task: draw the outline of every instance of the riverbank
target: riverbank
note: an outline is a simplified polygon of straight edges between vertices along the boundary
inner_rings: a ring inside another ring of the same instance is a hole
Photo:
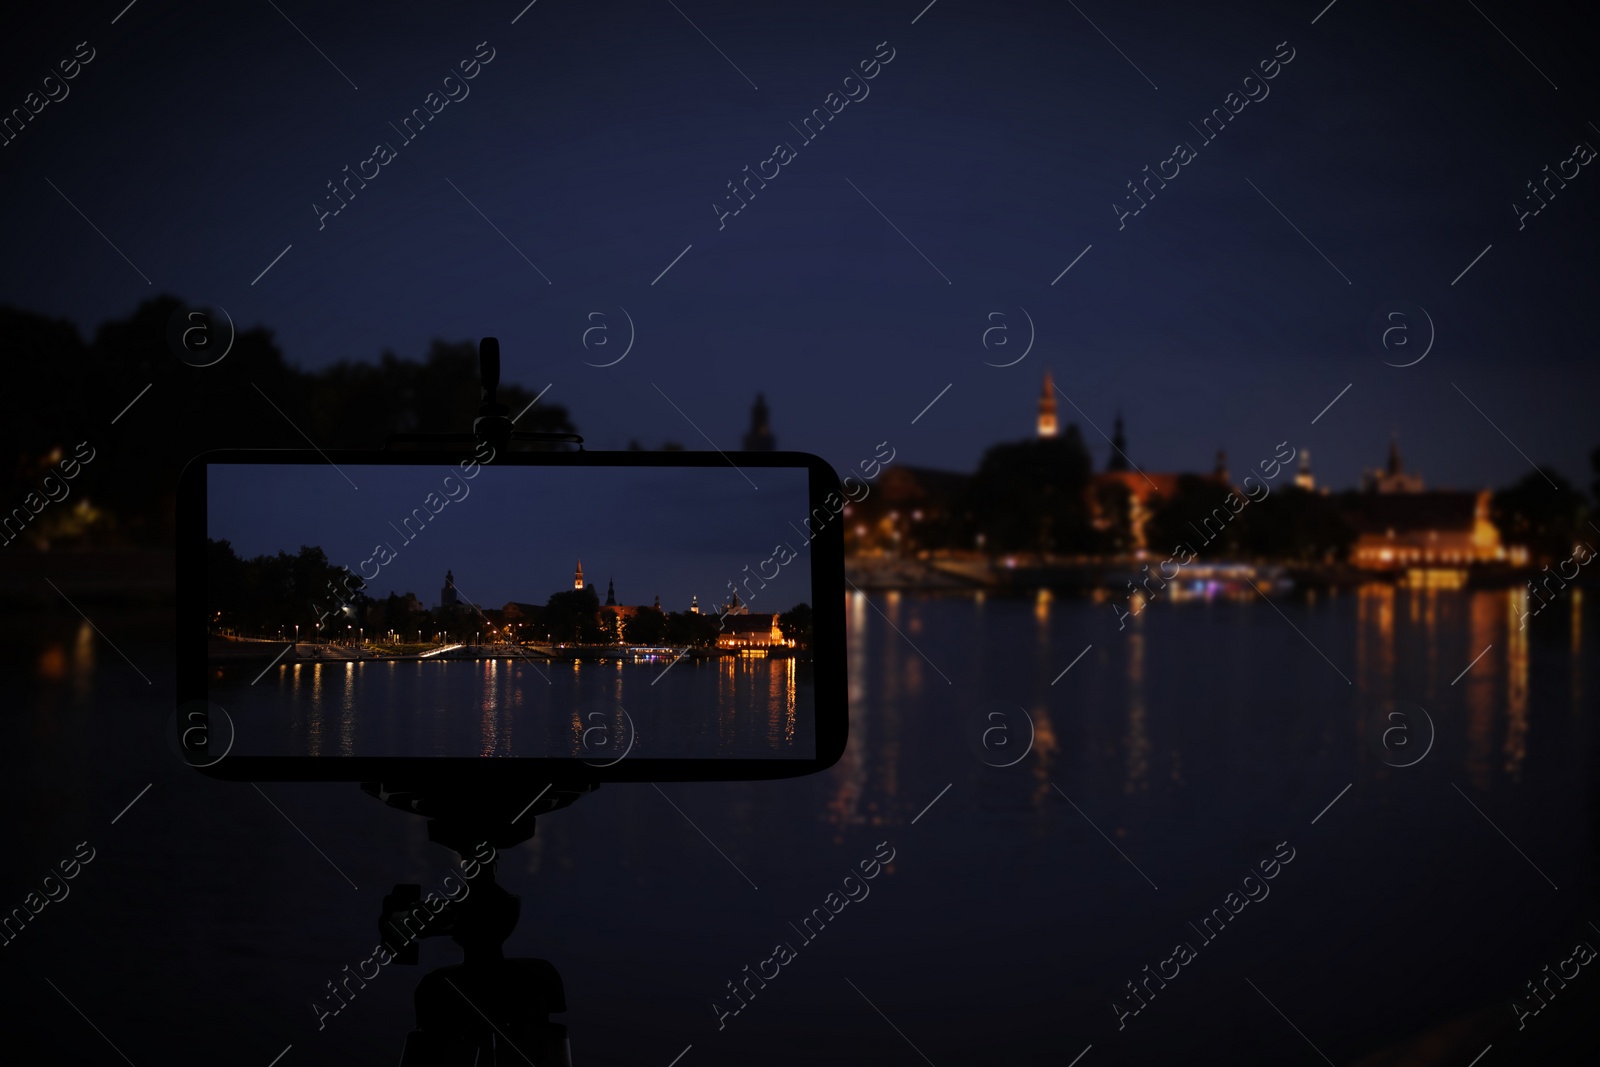
[[[609,662],[668,663],[680,658],[697,660],[744,657],[765,652],[764,658],[810,659],[807,652],[784,648],[770,650],[736,650],[712,648],[675,649],[655,646],[577,646],[449,644],[401,649],[370,645],[358,648],[347,645],[286,642],[266,639],[213,636],[208,641],[207,659],[213,666],[239,666],[275,663],[315,663],[531,660],[539,662]]]
[[[970,553],[931,555],[923,558],[851,556],[846,559],[846,579],[859,589],[931,592],[972,590],[1025,594],[1043,588],[1059,595],[1091,595],[1100,590],[1126,592],[1128,585],[1167,578],[1184,592],[1199,594],[1256,589],[1264,593],[1288,593],[1299,590],[1351,589],[1373,583],[1427,587],[1501,589],[1523,586],[1536,572],[1533,568],[1504,565],[1367,570],[1344,563],[1306,564],[1231,560],[1195,561],[1167,576],[1156,557],[1075,557],[1028,554],[992,557]]]

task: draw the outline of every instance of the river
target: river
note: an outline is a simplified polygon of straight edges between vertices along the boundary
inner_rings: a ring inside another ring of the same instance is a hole
[[[539,822],[536,838],[502,857],[500,881],[522,897],[522,920],[507,949],[552,960],[566,980],[575,1064],[648,1064],[983,1063],[1042,1065],[1129,1063],[1347,1063],[1457,1019],[1469,1044],[1484,1017],[1511,1021],[1510,999],[1593,930],[1596,621],[1575,592],[1519,630],[1517,592],[1416,591],[1377,586],[1333,597],[1154,604],[1121,631],[1109,602],[849,593],[852,740],[837,766],[808,778],[771,782],[610,785]],[[11,834],[0,888],[9,909],[86,840],[96,859],[4,949],[0,977],[12,1042],[37,1039],[66,1062],[119,1062],[105,1038],[138,1064],[268,1063],[290,1046],[279,1065],[396,1063],[422,970],[457,959],[453,945],[427,943],[420,968],[388,967],[320,1030],[309,1001],[373,950],[379,900],[395,881],[438,887],[453,858],[427,839],[423,821],[382,806],[349,784],[218,783],[182,765],[164,736],[173,714],[171,618],[86,605],[93,627],[64,605],[8,625],[0,757]],[[727,984],[769,964],[779,942],[795,953],[736,1015]],[[888,851],[894,856],[869,882],[845,879]],[[615,666],[563,667],[614,685]],[[808,941],[799,927],[821,907],[830,921]],[[1176,977],[1130,991],[1148,967]],[[326,721],[319,744],[345,744]],[[1194,955],[1169,965],[1179,942]]]

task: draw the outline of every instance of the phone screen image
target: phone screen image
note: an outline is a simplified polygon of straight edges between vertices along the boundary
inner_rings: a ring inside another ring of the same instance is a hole
[[[818,756],[811,470],[802,465],[740,470],[730,466],[485,464],[467,462],[211,462],[204,467],[205,700],[228,713],[231,759],[571,759],[599,768],[617,761],[814,761]]]

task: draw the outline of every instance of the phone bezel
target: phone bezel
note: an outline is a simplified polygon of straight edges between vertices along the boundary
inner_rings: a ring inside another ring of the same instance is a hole
[[[190,763],[212,778],[237,781],[352,781],[401,780],[484,785],[486,777],[494,782],[721,781],[767,780],[802,776],[829,768],[842,756],[848,737],[848,690],[846,672],[843,518],[826,500],[846,501],[837,472],[821,457],[799,452],[500,451],[486,462],[494,466],[667,467],[803,468],[808,475],[808,520],[820,507],[828,517],[801,552],[811,552],[816,755],[807,759],[757,758],[650,759],[629,757],[602,767],[577,758],[505,757],[295,757],[226,755],[209,764]],[[208,452],[193,458],[180,475],[176,503],[177,700],[179,708],[208,701],[208,629],[200,623],[206,614],[207,470],[220,464],[453,467],[465,461],[485,462],[472,447],[348,451],[231,449]]]

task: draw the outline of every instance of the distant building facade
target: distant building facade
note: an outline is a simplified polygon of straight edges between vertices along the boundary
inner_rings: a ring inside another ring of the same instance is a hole
[[[794,647],[795,642],[784,635],[779,622],[779,615],[730,614],[723,619],[723,629],[717,638],[717,648],[728,650],[770,650],[776,648]]]
[[[1491,518],[1491,491],[1426,490],[1420,474],[1405,471],[1396,439],[1392,439],[1384,468],[1366,472],[1363,492],[1352,497],[1344,518],[1358,534],[1350,552],[1351,563],[1362,569],[1380,571],[1468,566],[1500,562],[1525,562],[1525,551],[1505,547]]]

